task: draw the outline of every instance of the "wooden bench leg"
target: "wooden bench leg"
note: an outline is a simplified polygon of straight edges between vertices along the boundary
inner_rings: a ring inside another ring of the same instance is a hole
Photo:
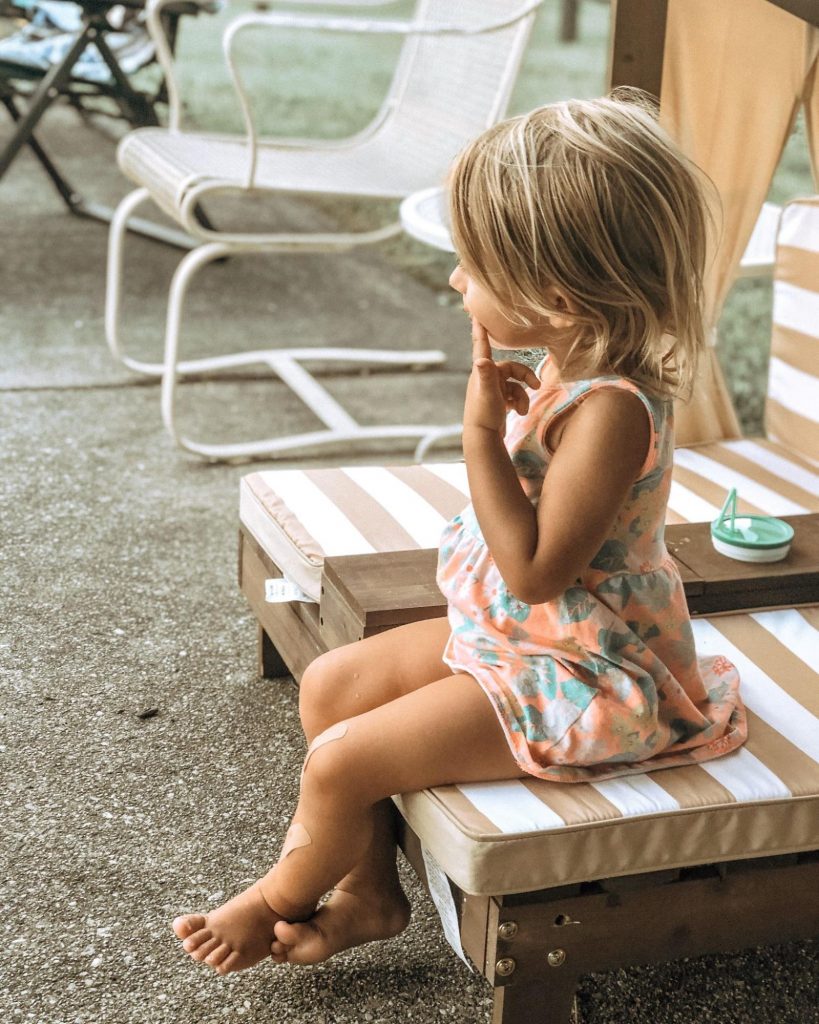
[[[277,678],[290,675],[290,671],[269,636],[261,625],[257,623],[257,639],[258,671],[261,678]]]
[[[494,993],[492,1024],[575,1024],[575,994],[578,978],[561,973],[542,982],[533,982],[523,985],[510,984],[495,988]]]

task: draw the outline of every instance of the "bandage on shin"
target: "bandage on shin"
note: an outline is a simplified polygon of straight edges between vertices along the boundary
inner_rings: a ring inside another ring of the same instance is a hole
[[[293,822],[287,832],[280,856],[279,861],[284,860],[289,854],[295,850],[312,844],[312,840],[306,828],[299,822]]]
[[[301,780],[303,781],[305,771],[312,754],[319,748],[329,742],[341,739],[345,736],[349,728],[347,722],[340,722],[325,730],[314,738],[308,749],[303,765],[301,773]]]

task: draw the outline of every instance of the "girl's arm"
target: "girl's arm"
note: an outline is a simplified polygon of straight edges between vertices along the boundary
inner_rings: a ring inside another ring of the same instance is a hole
[[[519,600],[532,605],[556,598],[583,573],[604,542],[646,458],[650,436],[648,413],[640,399],[630,392],[610,390],[595,391],[569,414],[557,448],[548,468],[548,485],[544,486],[537,510],[524,494],[503,442],[503,419],[509,406],[521,408],[505,395],[501,376],[489,359],[479,354],[472,367],[464,418],[464,451],[471,496],[482,534],[508,588]]]

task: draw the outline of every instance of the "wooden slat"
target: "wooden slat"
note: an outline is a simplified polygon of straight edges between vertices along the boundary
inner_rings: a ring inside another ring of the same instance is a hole
[[[819,602],[819,514],[812,513],[808,515],[781,517],[794,527],[795,534],[790,553],[784,560],[772,563],[748,563],[728,558],[718,553],[711,543],[710,524],[698,523],[666,527],[666,544],[677,562],[683,564],[704,583],[700,595],[685,586],[691,614],[706,614],[725,611]]]
[[[656,97],[660,96],[666,28],[667,0],[613,0],[611,20],[609,71],[608,76],[610,89],[619,86],[632,86],[642,89]]]
[[[817,5],[816,0],[768,0],[774,5],[819,28],[819,5]]]
[[[708,614],[725,611],[819,602],[819,513],[785,518],[797,531],[790,556],[780,563],[742,563],[717,554],[711,543],[709,523],[667,525],[666,542],[678,565],[692,614]],[[325,560],[324,581],[326,609],[324,628],[337,632],[341,643],[383,628],[446,614],[446,602],[434,581],[438,555],[433,548],[409,551],[332,557]],[[340,621],[329,621],[339,615]]]
[[[446,615],[446,602],[436,584],[437,551],[433,548],[399,552],[385,552],[374,555],[363,555],[328,557],[324,564],[325,587],[328,583],[342,596],[360,619],[366,629],[374,626],[393,625]]]
[[[689,878],[616,894],[594,893],[547,904],[538,902],[514,907],[520,938],[504,947],[517,963],[511,978],[524,985],[544,975],[544,951],[560,947],[567,954],[561,971],[584,974],[644,963],[653,963],[811,937],[819,934],[819,863],[793,863],[793,857],[765,859],[755,871],[725,871],[725,877]],[[556,927],[559,914],[580,924]]]
[[[240,534],[240,575],[242,591],[247,599],[255,616],[293,676],[298,681],[309,663],[328,649],[319,635],[318,605],[297,602],[289,603],[268,603],[265,599],[265,579],[279,577],[281,573],[250,534],[241,529]]]

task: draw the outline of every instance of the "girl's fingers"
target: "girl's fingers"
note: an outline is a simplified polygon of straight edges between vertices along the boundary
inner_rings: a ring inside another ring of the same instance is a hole
[[[487,330],[481,323],[472,317],[472,357],[474,362],[483,359],[492,359],[491,347]]]
[[[497,364],[499,370],[505,379],[511,378],[535,389],[540,388],[540,381],[533,369],[525,364],[514,361],[506,361]]]
[[[480,357],[473,360],[473,365],[483,377],[493,376],[498,372],[495,364],[491,358]]]
[[[529,398],[525,390],[519,383],[508,380],[504,382],[504,396],[508,406],[514,409],[519,415],[523,415],[528,411],[529,405]]]

